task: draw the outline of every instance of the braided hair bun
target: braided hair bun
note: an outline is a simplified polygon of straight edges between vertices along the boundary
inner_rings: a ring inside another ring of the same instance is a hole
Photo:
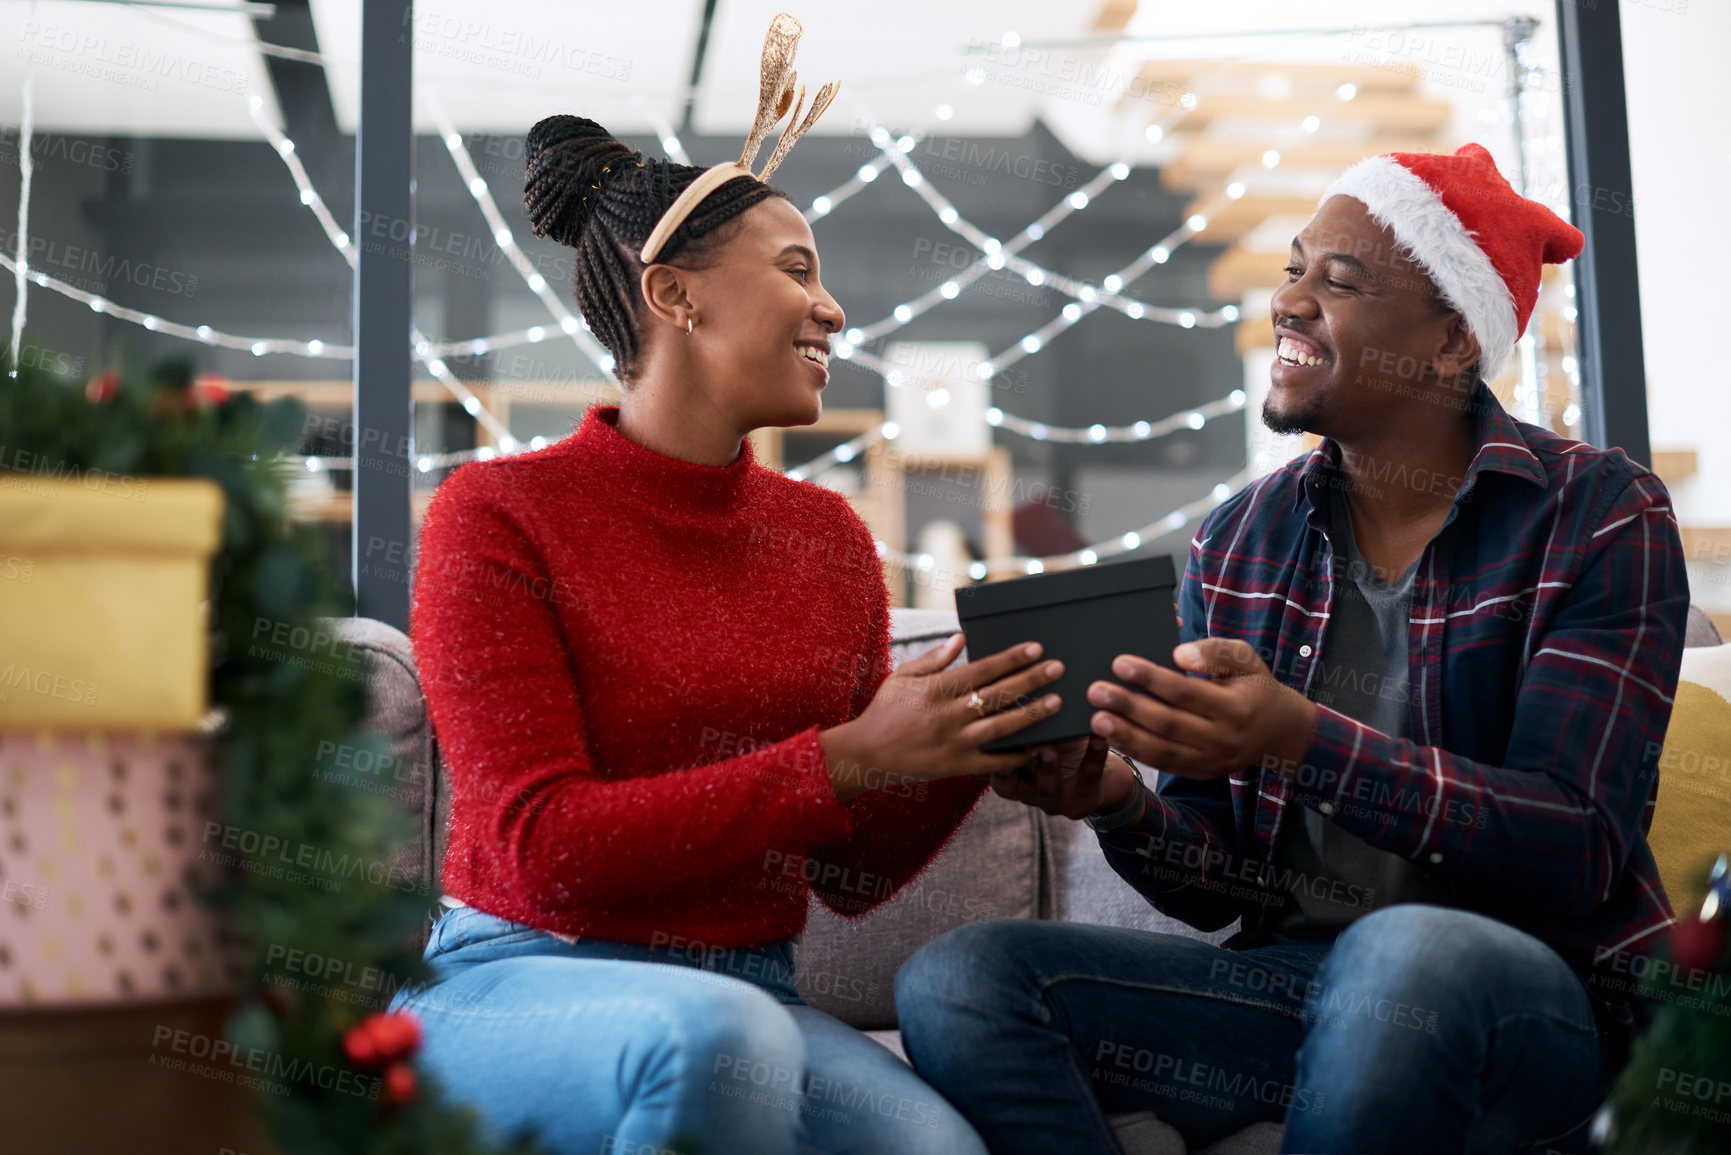
[[[655,225],[683,190],[704,171],[701,167],[645,158],[591,119],[559,114],[537,122],[526,136],[525,208],[534,233],[576,249],[574,291],[585,321],[614,357],[619,378],[628,381],[635,372],[639,350],[639,279],[644,266],[637,256]],[[712,191],[671,235],[657,262],[699,269],[710,250],[724,242],[733,230],[722,228],[760,200],[784,194],[750,176],[740,176]]]
[[[571,246],[578,244],[585,226],[601,206],[602,196],[609,184],[633,176],[626,170],[643,167],[643,156],[616,139],[594,120],[561,114],[541,120],[529,132],[526,143],[526,175],[525,206],[534,234]]]

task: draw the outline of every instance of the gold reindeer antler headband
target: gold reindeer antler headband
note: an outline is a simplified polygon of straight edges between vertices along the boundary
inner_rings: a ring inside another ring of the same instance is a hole
[[[774,16],[765,38],[762,57],[760,93],[755,121],[738,161],[716,165],[704,171],[679,196],[655,225],[639,255],[644,264],[652,264],[676,229],[708,195],[723,184],[739,176],[753,176],[750,167],[772,127],[793,108],[768,161],[755,179],[765,182],[829,105],[840,85],[833,81],[819,89],[808,112],[800,118],[806,95],[803,85],[794,93],[797,74],[792,67],[796,47],[803,30],[800,22],[786,12]]]

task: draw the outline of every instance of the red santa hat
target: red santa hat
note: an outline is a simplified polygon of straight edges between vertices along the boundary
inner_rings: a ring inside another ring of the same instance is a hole
[[[1453,154],[1393,153],[1366,158],[1346,170],[1326,191],[1318,205],[1339,194],[1364,202],[1374,220],[1389,229],[1477,337],[1482,351],[1481,374],[1485,381],[1495,380],[1521,336],[1536,304],[1543,263],[1559,264],[1578,256],[1584,245],[1584,235],[1546,207],[1517,193],[1499,172],[1489,152],[1479,144],[1467,144]]]

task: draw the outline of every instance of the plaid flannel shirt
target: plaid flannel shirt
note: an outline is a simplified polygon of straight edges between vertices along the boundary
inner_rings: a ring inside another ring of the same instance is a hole
[[[1448,884],[1458,905],[1531,933],[1555,949],[1582,976],[1604,1019],[1624,1040],[1647,1019],[1632,991],[1674,918],[1645,837],[1655,808],[1659,759],[1678,677],[1689,598],[1682,548],[1667,492],[1657,478],[1615,449],[1599,450],[1513,419],[1482,384],[1472,400],[1477,443],[1464,479],[1421,478],[1398,463],[1365,485],[1460,486],[1446,521],[1419,559],[1409,620],[1410,740],[1391,738],[1319,703],[1315,733],[1294,776],[1252,766],[1207,783],[1163,775],[1139,821],[1099,837],[1112,867],[1164,912],[1206,930],[1245,920],[1228,947],[1255,946],[1271,904],[1286,900],[1273,865],[1277,835],[1290,803],[1314,808],[1369,844],[1419,863]],[[1183,639],[1233,637],[1250,643],[1279,680],[1309,696],[1341,566],[1329,537],[1328,486],[1345,484],[1338,445],[1326,439],[1313,451],[1243,489],[1207,515],[1191,545],[1180,593]]]

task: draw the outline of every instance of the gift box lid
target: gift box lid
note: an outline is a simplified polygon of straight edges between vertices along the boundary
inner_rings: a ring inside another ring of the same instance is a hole
[[[139,477],[102,473],[92,470],[75,480],[41,478],[25,472],[0,472],[0,545],[13,552],[54,553],[86,553],[213,554],[220,544],[223,503],[222,488],[208,479]]]
[[[955,592],[958,617],[965,619],[981,616],[1037,609],[1044,606],[1176,585],[1175,568],[1171,557],[1163,555],[1019,578],[1007,581],[958,588]]]

